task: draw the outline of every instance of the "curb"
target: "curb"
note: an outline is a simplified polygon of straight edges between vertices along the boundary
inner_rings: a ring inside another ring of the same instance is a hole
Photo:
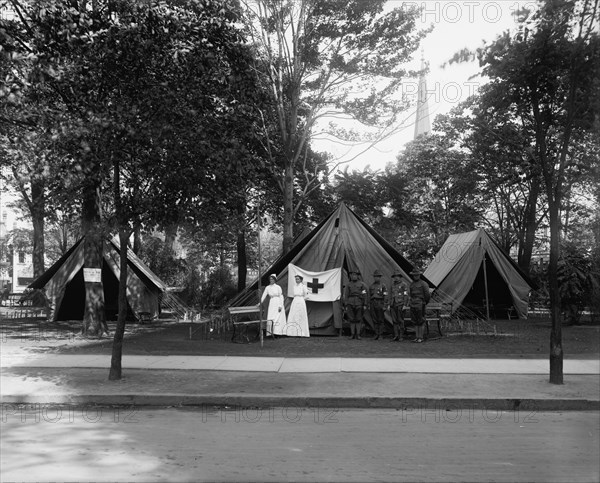
[[[410,413],[419,410],[452,411],[490,411],[520,411],[534,413],[540,411],[600,411],[600,400],[580,399],[493,398],[478,398],[454,397],[434,398],[412,397],[376,397],[352,396],[346,397],[324,396],[310,396],[306,397],[271,395],[233,395],[207,394],[203,395],[173,394],[150,395],[146,394],[125,394],[117,395],[93,394],[76,396],[60,395],[30,396],[26,395],[3,395],[0,402],[4,406],[33,406],[37,405],[74,406],[139,406],[150,407],[183,406],[197,407],[266,408],[279,407],[283,408],[364,409],[391,409],[402,410]],[[3,412],[8,412],[10,408],[3,408]]]

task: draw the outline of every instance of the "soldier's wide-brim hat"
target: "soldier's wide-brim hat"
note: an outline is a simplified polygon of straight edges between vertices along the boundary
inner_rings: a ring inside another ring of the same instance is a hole
[[[353,270],[349,270],[348,273],[349,275],[354,273],[355,274],[360,275],[360,271],[357,269],[351,269]]]
[[[403,276],[402,272],[401,272],[398,270],[395,270],[391,276],[393,278],[402,278]]]
[[[422,275],[423,272],[421,270],[414,268],[416,269],[413,269],[410,273],[410,275]]]
[[[382,276],[381,272],[379,270],[375,270],[373,274],[374,277],[378,277]]]

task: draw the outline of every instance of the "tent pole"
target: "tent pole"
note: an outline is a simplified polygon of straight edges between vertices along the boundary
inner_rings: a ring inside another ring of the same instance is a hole
[[[263,326],[261,304],[261,280],[262,276],[261,271],[261,244],[260,235],[261,227],[260,202],[258,199],[257,206],[257,226],[258,248],[258,294],[259,316],[259,333],[261,349],[263,346]]]
[[[490,319],[489,306],[488,285],[487,275],[486,262],[486,252],[484,251],[483,263],[484,279],[485,294],[486,312],[486,320],[489,321]]]

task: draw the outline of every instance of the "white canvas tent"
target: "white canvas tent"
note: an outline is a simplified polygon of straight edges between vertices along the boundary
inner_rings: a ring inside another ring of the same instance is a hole
[[[406,280],[410,280],[409,274],[414,266],[407,260],[373,229],[343,203],[309,233],[302,237],[295,245],[289,253],[279,258],[264,272],[261,282],[263,288],[268,284],[268,275],[275,272],[279,278],[277,282],[282,288],[284,295],[288,295],[288,265],[291,263],[307,271],[318,272],[342,267],[342,285],[348,281],[348,269],[358,269],[364,282],[369,286],[373,281],[373,272],[377,269],[382,273],[384,282],[390,287],[392,273],[396,270],[400,270]],[[343,325],[340,301],[328,302],[307,302],[310,332],[314,335],[335,334]],[[231,301],[230,306],[252,305],[258,303],[258,280]],[[370,315],[364,316],[370,324]]]
[[[534,285],[517,265],[493,240],[482,228],[474,231],[450,235],[423,275],[437,286],[433,295],[435,300],[442,303],[452,303],[454,311],[461,305],[482,315],[505,319],[510,311],[520,318],[526,318],[530,291]]]
[[[49,269],[28,286],[33,289],[43,289],[48,302],[50,311],[49,320],[77,320],[83,318],[85,298],[85,288],[83,271],[84,265],[84,244],[82,238]],[[128,248],[127,292],[128,318],[138,317],[139,313],[146,313],[153,317],[158,317],[160,298],[166,290],[166,285]],[[120,252],[118,239],[104,242],[101,275],[104,293],[106,319],[110,320],[116,317],[118,309],[118,296]]]

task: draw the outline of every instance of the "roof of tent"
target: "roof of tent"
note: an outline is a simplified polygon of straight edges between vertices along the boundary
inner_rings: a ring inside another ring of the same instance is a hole
[[[437,287],[435,295],[437,299],[443,302],[449,302],[462,303],[474,283],[485,256],[490,260],[508,287],[514,306],[520,317],[526,317],[529,293],[536,286],[529,278],[482,228],[472,231],[458,234],[450,235],[425,271],[424,276],[434,283]]]
[[[41,275],[32,282],[28,287],[32,289],[40,289],[44,287],[48,282],[57,272],[60,268],[78,247],[82,242],[84,238],[81,238],[64,254],[49,268]]]
[[[267,285],[269,273],[277,273],[278,283],[282,288],[285,295],[287,291],[287,270],[290,263],[309,271],[323,271],[340,267],[347,271],[349,269],[358,269],[367,284],[372,278],[373,273],[377,268],[383,275],[384,280],[390,280],[394,270],[400,270],[406,279],[410,280],[409,274],[414,266],[407,260],[380,235],[343,203],[336,209],[310,232],[299,240],[290,252],[280,257],[262,275],[262,284]],[[232,300],[231,305],[245,305],[258,302],[258,279]]]
[[[134,269],[139,278],[140,273],[158,289],[164,293],[167,289],[167,285],[139,258],[131,248],[127,247],[127,255],[128,265]],[[120,243],[117,237],[115,237],[109,242],[111,246],[113,246],[117,253],[121,253]]]
[[[153,273],[149,267],[143,263],[132,250],[128,246],[127,250],[128,266],[135,270],[138,277],[141,275],[148,281],[158,289],[163,292],[167,289],[166,285],[157,275]],[[66,260],[70,258],[74,251],[84,249],[80,246],[85,238],[80,238],[74,245],[40,276],[33,281],[27,288],[40,289],[44,287],[48,282],[59,270],[64,264]],[[116,253],[120,253],[120,246],[119,241],[116,237],[106,242],[109,247],[105,247],[104,256],[110,251],[106,248],[110,248],[116,251]]]

